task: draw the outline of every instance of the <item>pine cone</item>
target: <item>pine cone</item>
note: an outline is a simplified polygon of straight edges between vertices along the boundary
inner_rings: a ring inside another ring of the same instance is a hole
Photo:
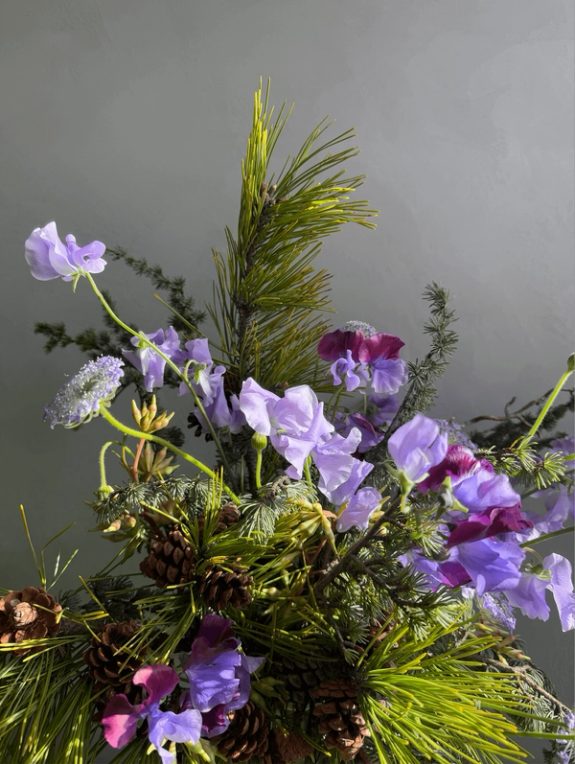
[[[263,710],[255,706],[252,702],[248,701],[245,706],[229,713],[230,725],[226,731],[212,740],[216,745],[219,752],[233,762],[254,760],[260,758],[265,761],[269,746],[270,732]]]
[[[229,605],[236,608],[244,607],[250,603],[252,598],[248,586],[254,583],[252,576],[246,575],[238,568],[227,571],[210,563],[199,580],[199,592],[203,597],[207,605],[211,607],[217,612],[224,609]]]
[[[84,662],[88,665],[88,673],[95,683],[94,690],[97,695],[96,705],[98,712],[94,718],[97,722],[109,700],[115,695],[120,693],[125,694],[133,704],[140,702],[142,694],[141,688],[132,684],[132,678],[135,673],[143,664],[143,655],[146,651],[146,645],[141,648],[138,655],[133,655],[133,651],[125,651],[121,649],[132,639],[139,629],[140,624],[136,621],[126,621],[118,623],[107,623],[96,637],[92,638],[90,647],[86,649],[83,655]]]
[[[312,746],[294,730],[290,730],[285,733],[281,730],[277,728],[272,731],[270,745],[268,750],[269,754],[270,764],[288,764],[299,761],[312,753]]]
[[[355,758],[363,745],[364,739],[369,733],[367,726],[357,703],[357,686],[353,679],[344,679],[324,681],[311,693],[318,701],[313,711],[313,716],[320,717],[317,731],[327,735],[324,742],[328,749],[336,748],[341,758],[347,761]]]
[[[18,643],[30,639],[39,639],[55,635],[60,627],[57,617],[62,608],[53,597],[42,588],[29,586],[22,590],[11,591],[0,599],[0,644]],[[41,652],[45,646],[39,646],[34,648],[23,648],[14,651],[16,655],[24,655],[29,652]]]
[[[155,580],[157,586],[164,587],[170,584],[184,584],[192,580],[195,563],[195,555],[193,547],[188,543],[180,530],[176,528],[168,532],[167,537],[159,537],[152,541],[150,547],[150,553],[140,564],[140,570],[147,576]]]
[[[221,508],[217,524],[213,532],[214,535],[225,531],[239,521],[240,515],[234,502],[230,502]],[[203,535],[205,520],[205,515],[198,516],[198,522],[200,535],[200,539],[203,543]]]
[[[324,663],[313,658],[299,659],[282,656],[277,665],[275,675],[282,678],[288,693],[297,710],[303,712],[313,699],[311,691],[319,686],[321,682],[328,678],[327,669]]]

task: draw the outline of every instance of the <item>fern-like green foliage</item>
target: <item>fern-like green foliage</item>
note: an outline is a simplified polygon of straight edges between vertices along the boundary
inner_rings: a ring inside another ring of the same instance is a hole
[[[350,221],[373,229],[369,218],[376,214],[365,201],[350,201],[348,197],[361,185],[363,176],[345,177],[342,165],[358,153],[358,149],[344,147],[354,135],[352,129],[330,139],[323,138],[330,125],[324,121],[309,135],[296,155],[288,159],[277,176],[272,175],[271,164],[277,143],[289,115],[284,105],[274,119],[267,92],[263,102],[261,87],[255,98],[253,124],[242,166],[242,189],[237,234],[226,228],[227,254],[214,251],[217,274],[214,301],[208,310],[218,329],[221,359],[227,367],[226,378],[231,392],[238,392],[242,381],[251,376],[270,391],[297,384],[311,384],[317,390],[321,388],[316,346],[328,327],[318,312],[328,310],[328,274],[323,270],[315,271],[312,264],[325,238]]]

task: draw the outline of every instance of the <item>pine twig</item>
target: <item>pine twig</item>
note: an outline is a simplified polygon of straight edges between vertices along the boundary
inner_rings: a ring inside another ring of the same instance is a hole
[[[544,689],[536,682],[528,676],[525,669],[521,667],[512,667],[494,659],[486,658],[482,658],[482,662],[493,666],[506,673],[511,673],[519,677],[521,682],[522,681],[551,702],[557,709],[565,714],[572,713],[571,709],[560,701],[553,695]]]

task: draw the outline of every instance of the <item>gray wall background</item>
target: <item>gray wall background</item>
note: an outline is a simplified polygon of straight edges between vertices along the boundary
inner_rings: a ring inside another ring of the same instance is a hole
[[[309,130],[328,113],[337,118],[336,130],[356,125],[362,154],[348,169],[368,176],[362,192],[381,211],[375,233],[352,226],[328,242],[317,263],[333,272],[333,298],[340,322],[363,319],[406,340],[405,358],[424,354],[422,287],[433,278],[451,288],[462,342],[443,384],[435,415],[463,420],[479,413],[498,413],[513,395],[526,402],[556,384],[572,346],[574,310],[573,217],[573,4],[567,0],[55,0],[4,0],[0,8],[0,77],[2,281],[2,524],[0,567],[2,585],[17,588],[36,581],[17,507],[23,502],[38,547],[74,519],[77,525],[60,542],[63,556],[81,547],[64,586],[96,569],[114,550],[96,534],[85,534],[95,521],[85,501],[97,487],[97,453],[110,430],[99,420],[78,432],[52,431],[42,421],[43,406],[84,360],[73,347],[44,357],[41,339],[32,333],[35,320],[64,321],[73,332],[99,324],[99,308],[83,282],[74,296],[68,284],[32,280],[23,257],[23,243],[32,229],[56,219],[61,236],[73,231],[82,245],[96,238],[162,264],[167,273],[187,275],[189,288],[200,302],[211,292],[211,246],[224,247],[223,225],[235,226],[239,193],[239,167],[251,121],[252,97],[260,75],[272,77],[272,101],[296,101],[296,108],[278,151],[278,161],[297,148]],[[528,640],[530,655],[548,672],[568,704],[573,700],[573,634],[562,634],[554,612],[547,624],[521,619],[519,630]],[[122,314],[148,332],[158,328],[164,316],[148,282],[136,279],[122,264],[110,264],[97,282],[122,300]],[[573,541],[563,535],[552,548],[569,555]],[[180,399],[175,406],[184,417],[187,407]],[[119,407],[127,417],[127,399]]]

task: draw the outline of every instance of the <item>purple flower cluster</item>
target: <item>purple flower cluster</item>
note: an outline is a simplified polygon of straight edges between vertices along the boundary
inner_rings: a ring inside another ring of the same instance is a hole
[[[76,238],[70,233],[66,238],[66,246],[59,238],[55,221],[41,228],[36,228],[29,236],[25,243],[25,257],[34,278],[43,281],[50,280],[61,277],[65,281],[71,281],[75,276],[86,272],[93,273],[98,273],[104,270],[106,262],[102,257],[107,249],[101,241],[95,241],[83,247],[79,247],[76,242]]]
[[[264,658],[251,658],[239,652],[241,643],[234,633],[231,620],[209,613],[203,619],[197,636],[192,645],[190,657],[185,666],[186,677],[189,681],[189,689],[174,701],[177,711],[159,709],[163,700],[174,693],[180,681],[177,671],[165,665],[144,666],[135,673],[132,682],[146,690],[148,697],[141,703],[133,706],[124,694],[115,695],[106,706],[102,720],[106,740],[114,748],[124,747],[136,734],[138,723],[142,720],[148,721],[148,739],[156,749],[164,764],[173,764],[176,754],[162,746],[165,741],[197,743],[200,737],[211,737],[225,731],[229,725],[228,713],[244,706],[249,699],[251,674],[264,662]]]
[[[250,427],[258,433],[269,437],[272,445],[290,464],[285,473],[292,478],[301,479],[307,458],[312,458],[320,474],[318,487],[331,503],[339,507],[347,502],[351,503],[339,516],[338,529],[350,527],[349,518],[354,517],[354,523],[366,528],[369,515],[377,508],[380,498],[376,491],[364,489],[356,496],[359,487],[373,468],[372,464],[353,457],[362,439],[360,429],[351,427],[346,437],[334,432],[334,427],[324,416],[323,405],[309,386],[303,385],[288,389],[282,398],[263,388],[251,378],[244,382],[239,398],[239,407]]]
[[[480,596],[495,592],[500,593],[499,608],[504,609],[508,603],[518,608],[529,617],[547,620],[550,610],[545,600],[546,590],[552,591],[564,631],[575,628],[575,600],[569,560],[555,554],[547,556],[538,568],[522,568],[526,554],[520,544],[533,536],[563,527],[569,513],[567,491],[564,485],[550,503],[547,515],[539,520],[537,530],[534,522],[521,508],[521,499],[505,474],[496,474],[488,461],[476,459],[472,451],[460,444],[448,445],[447,433],[441,431],[437,422],[418,414],[394,433],[389,441],[389,450],[404,480],[405,491],[415,484],[420,492],[449,490],[455,500],[450,511],[444,515],[445,523],[440,530],[447,536],[442,560],[427,559],[421,550],[413,550],[400,558],[403,564],[410,564],[425,575],[428,585],[433,589],[442,584],[450,587],[471,586]]]
[[[351,322],[345,326],[327,334],[319,341],[318,354],[323,360],[332,362],[331,371],[335,385],[340,385],[344,379],[347,391],[363,388],[370,382],[374,392],[378,394],[393,395],[408,381],[408,370],[406,362],[399,358],[399,351],[404,344],[402,340],[393,335],[376,331],[368,325],[357,322]]]

